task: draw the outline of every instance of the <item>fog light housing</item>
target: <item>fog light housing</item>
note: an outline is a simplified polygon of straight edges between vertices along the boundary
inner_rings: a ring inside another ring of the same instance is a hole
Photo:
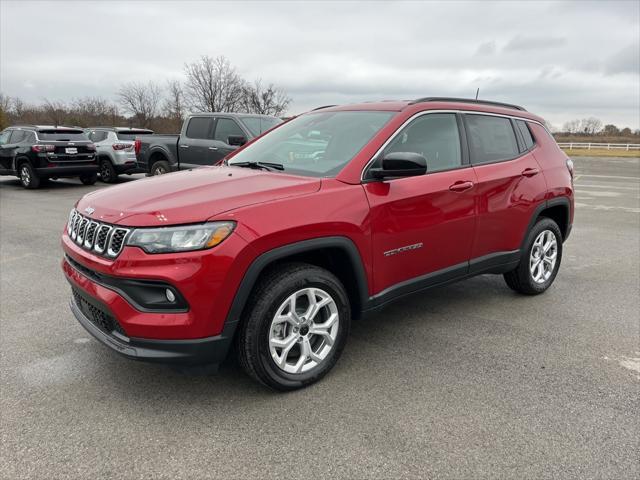
[[[175,295],[172,290],[167,288],[165,291],[165,294],[168,301],[172,303],[175,302],[176,298]]]

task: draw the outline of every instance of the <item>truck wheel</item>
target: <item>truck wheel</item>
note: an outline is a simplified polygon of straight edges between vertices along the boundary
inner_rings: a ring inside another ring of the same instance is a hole
[[[335,365],[346,343],[350,325],[350,306],[346,292],[341,282],[329,271],[312,265],[301,263],[290,263],[282,266],[264,276],[254,290],[248,303],[250,307],[243,317],[241,327],[236,339],[240,363],[249,375],[271,388],[283,391],[298,389],[318,381]]]
[[[513,271],[504,274],[505,281],[510,288],[517,292],[529,295],[536,295],[545,292],[553,282],[559,270],[562,254],[562,235],[558,226],[552,219],[541,217],[528,234],[520,263]]]
[[[35,171],[29,162],[25,162],[20,165],[19,172],[21,182],[23,186],[28,189],[36,189],[40,187],[41,179],[36,175]]]
[[[110,160],[106,159],[101,159],[99,169],[100,167],[100,176],[102,181],[106,183],[115,183],[117,179],[118,175],[115,169]]]
[[[84,174],[79,177],[80,181],[85,185],[94,185],[97,181],[97,177],[98,179],[97,173],[92,173],[94,174]]]
[[[154,163],[151,168],[150,172],[150,176],[153,176],[165,174],[170,172],[169,162],[162,160]]]

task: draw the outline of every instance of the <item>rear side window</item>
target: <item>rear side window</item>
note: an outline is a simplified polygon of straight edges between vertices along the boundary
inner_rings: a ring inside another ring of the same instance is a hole
[[[104,141],[107,137],[108,133],[104,131],[94,131],[89,134],[90,141],[91,140],[94,142],[100,142]]]
[[[534,141],[530,131],[525,121],[520,120],[516,120],[516,124],[523,137],[524,145],[526,150],[530,150],[534,145]]]
[[[511,159],[518,156],[519,152],[515,134],[510,119],[501,117],[467,114],[466,119],[467,135],[469,143],[471,162],[477,164],[488,163]]]
[[[213,117],[194,117],[190,119],[187,129],[186,134],[187,138],[198,139],[211,139],[213,135],[213,127],[214,121]]]
[[[427,173],[460,167],[462,162],[460,140],[457,122],[455,114],[446,114],[427,114],[416,119],[404,128],[385,149],[381,158],[388,153],[397,152],[408,152],[417,153],[425,157],[427,164]]]
[[[241,136],[245,137],[245,134],[235,121],[225,118],[218,118],[216,126],[216,130],[214,139],[228,144],[228,136]]]
[[[152,135],[154,132],[147,130],[140,130],[138,131],[134,130],[129,131],[125,131],[117,132],[116,135],[119,140],[123,140],[132,141],[141,136],[148,135]]]
[[[25,132],[21,130],[12,130],[10,139],[8,143],[13,144],[20,143],[25,137]]]
[[[55,130],[42,130],[38,131],[38,136],[40,140],[57,141],[84,141],[88,140],[88,136],[81,130],[65,130],[57,129]]]

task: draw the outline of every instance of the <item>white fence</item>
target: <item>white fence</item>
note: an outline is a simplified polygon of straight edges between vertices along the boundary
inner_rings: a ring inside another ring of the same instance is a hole
[[[594,149],[619,150],[640,150],[640,144],[631,144],[609,143],[590,143],[568,142],[557,143],[561,148],[565,148],[570,150],[575,149],[585,149],[589,150]]]

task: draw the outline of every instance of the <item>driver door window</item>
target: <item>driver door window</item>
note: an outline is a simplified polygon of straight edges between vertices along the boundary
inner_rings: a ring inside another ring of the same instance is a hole
[[[426,114],[416,119],[404,128],[391,142],[384,150],[380,158],[389,153],[396,152],[410,152],[419,154],[426,158],[427,166],[427,173],[454,169],[462,166],[462,159],[460,138],[456,114],[443,113],[445,114]]]
[[[11,133],[11,131],[5,131],[0,134],[0,145],[4,145],[7,144]]]

